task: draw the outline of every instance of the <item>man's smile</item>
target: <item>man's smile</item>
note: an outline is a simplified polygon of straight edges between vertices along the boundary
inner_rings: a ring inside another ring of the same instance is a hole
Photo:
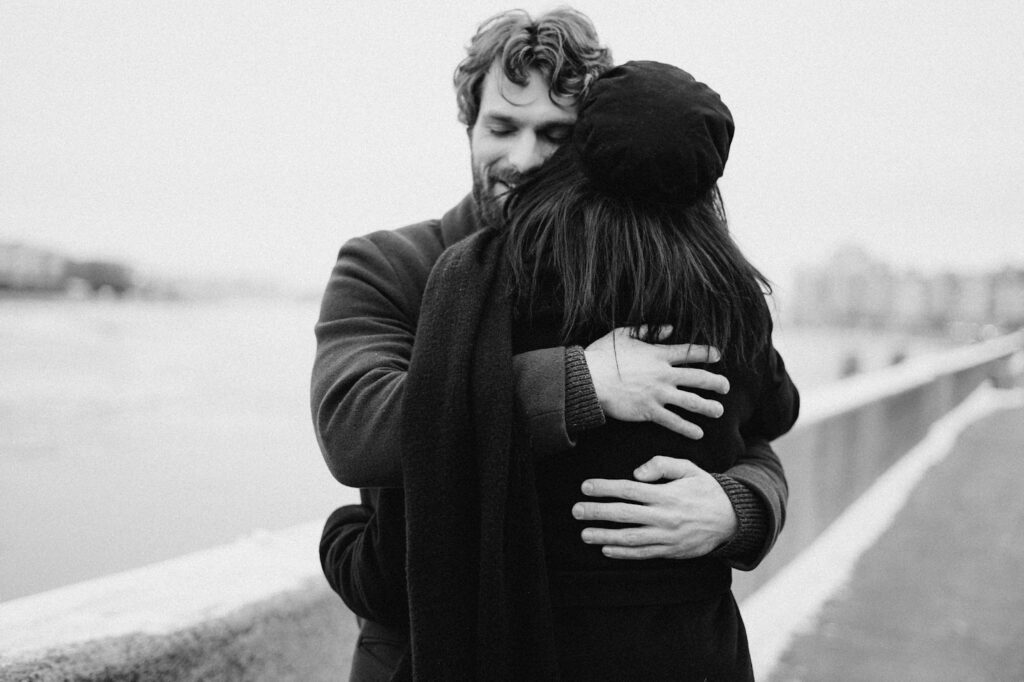
[[[514,169],[499,169],[491,172],[488,177],[491,194],[495,198],[503,201],[508,193],[516,187],[523,179],[523,174],[518,172]]]
[[[491,182],[493,195],[498,198],[503,198],[517,185],[513,182],[492,178]]]

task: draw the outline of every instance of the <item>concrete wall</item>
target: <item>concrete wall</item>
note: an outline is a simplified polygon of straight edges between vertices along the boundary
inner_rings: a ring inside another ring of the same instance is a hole
[[[344,680],[356,632],[355,620],[324,585],[315,550],[321,525],[319,521],[272,534],[255,534],[236,543],[135,570],[0,604],[0,680]],[[1019,333],[842,382],[805,395],[803,413],[796,429],[776,444],[787,469],[791,492],[786,528],[771,556],[754,573],[737,575],[736,594],[744,598],[807,545],[883,471],[924,436],[933,421],[957,404],[984,380],[1003,377],[1012,356],[1024,347],[1024,334]]]
[[[748,596],[811,542],[884,471],[923,438],[934,421],[951,410],[984,381],[1005,382],[1012,356],[1024,352],[1024,333],[1020,333],[915,360],[889,369],[851,378],[803,395],[802,414],[795,429],[774,443],[784,463],[790,488],[790,497],[785,528],[772,552],[755,572],[735,574],[734,591],[739,601]]]
[[[336,680],[343,677],[338,671],[347,671],[357,630],[355,620],[328,589],[320,572],[316,551],[321,525],[320,521],[274,533],[257,533],[238,542],[129,571],[0,604],[0,680],[312,680]]]

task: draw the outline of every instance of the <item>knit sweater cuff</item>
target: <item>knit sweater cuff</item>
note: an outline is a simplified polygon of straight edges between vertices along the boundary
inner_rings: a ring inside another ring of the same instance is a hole
[[[581,346],[566,347],[565,356],[565,418],[567,431],[571,434],[600,426],[605,423],[605,415],[599,403],[583,350]]]
[[[726,559],[746,558],[755,555],[764,546],[768,531],[767,510],[755,493],[742,483],[725,474],[712,474],[727,494],[738,519],[738,528],[733,537],[713,551],[711,555]]]

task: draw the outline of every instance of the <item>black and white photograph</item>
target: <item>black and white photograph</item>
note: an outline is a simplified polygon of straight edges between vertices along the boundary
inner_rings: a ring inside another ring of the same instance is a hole
[[[0,0],[0,681],[407,681],[1020,682],[1024,676],[1024,210],[1024,5],[1006,0],[869,2],[475,2]]]

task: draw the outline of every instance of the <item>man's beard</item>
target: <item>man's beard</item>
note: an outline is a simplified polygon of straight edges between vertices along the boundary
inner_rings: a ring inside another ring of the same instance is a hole
[[[487,228],[501,225],[503,221],[503,204],[489,189],[484,186],[484,182],[480,174],[474,171],[473,176],[473,188],[472,192],[482,228]]]
[[[491,182],[496,179],[506,183],[510,188],[523,181],[524,177],[516,171],[507,171],[503,173],[492,173],[487,170],[481,171],[473,167],[473,188],[472,193],[480,220],[482,228],[496,227],[501,228],[505,223],[504,204],[508,195],[508,191],[500,197],[495,195]]]

